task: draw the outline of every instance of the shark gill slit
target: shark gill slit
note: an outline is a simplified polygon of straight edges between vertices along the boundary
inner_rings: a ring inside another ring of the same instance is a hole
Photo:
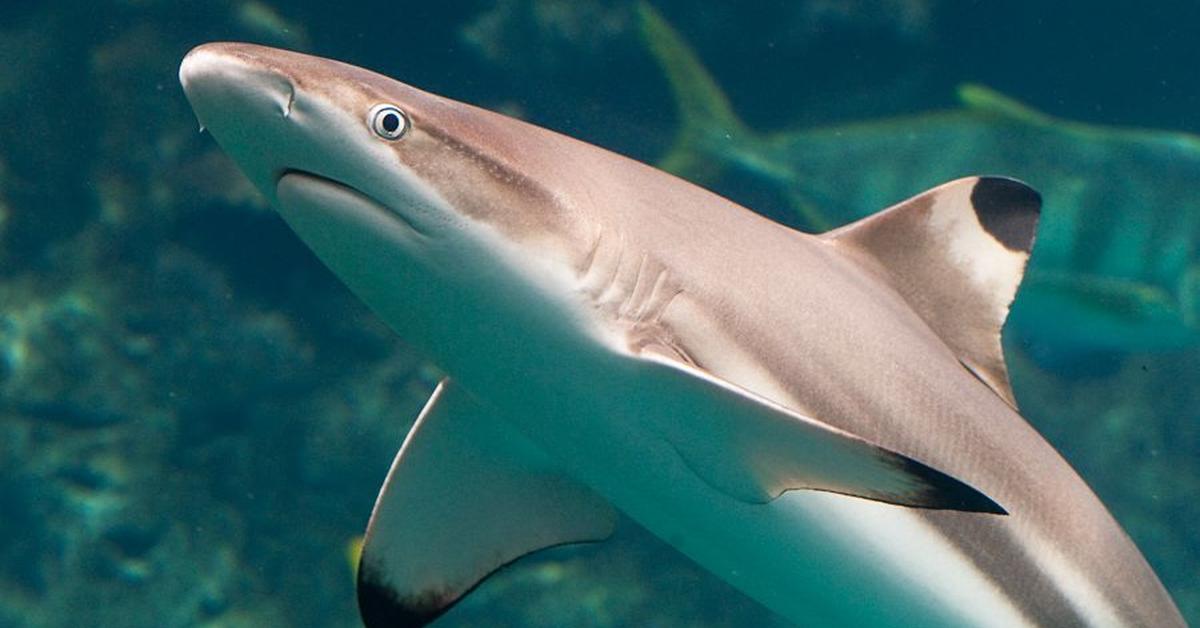
[[[282,116],[285,119],[290,118],[295,103],[296,95],[296,88],[295,83],[290,80],[288,80],[289,93],[287,102],[286,102]]]
[[[641,309],[639,300],[644,297],[642,293],[646,291],[644,277],[646,273],[646,268],[649,263],[649,253],[643,252],[640,257],[636,267],[632,284],[627,293],[618,311],[620,318],[636,321],[636,312]]]
[[[621,298],[620,282],[622,266],[625,262],[625,252],[626,248],[624,234],[618,232],[616,258],[611,274],[603,283],[600,292],[597,296],[597,303],[603,310],[607,310],[611,307],[616,314],[619,309]]]
[[[603,237],[603,227],[598,227],[591,246],[589,250],[577,271],[577,279],[581,285],[586,285],[588,278],[591,273],[596,262],[598,253]]]

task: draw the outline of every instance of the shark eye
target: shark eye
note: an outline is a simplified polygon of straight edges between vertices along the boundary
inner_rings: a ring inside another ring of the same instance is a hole
[[[410,125],[407,115],[399,108],[390,104],[382,104],[374,106],[368,116],[368,121],[375,134],[384,139],[391,141],[400,139],[406,132]]]

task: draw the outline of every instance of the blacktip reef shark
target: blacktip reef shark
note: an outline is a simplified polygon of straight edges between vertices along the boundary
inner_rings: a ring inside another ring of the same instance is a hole
[[[697,183],[720,186],[733,192],[752,188],[776,205],[776,215],[804,229],[825,230],[864,217],[882,205],[947,180],[975,172],[1003,172],[1033,183],[1045,196],[1050,210],[1041,218],[1039,245],[1022,288],[1022,298],[1010,324],[1017,343],[1031,348],[1044,366],[1057,361],[1074,368],[1097,354],[1187,349],[1200,343],[1200,137],[1177,132],[1105,127],[1057,119],[979,85],[963,85],[958,92],[962,107],[895,118],[761,133],[742,123],[718,85],[686,43],[654,9],[643,3],[637,7],[643,38],[664,71],[678,104],[681,131],[660,166]]]
[[[447,373],[401,447],[371,515],[358,573],[359,610],[368,627],[425,626],[494,571],[539,548],[607,538],[620,511],[777,613],[802,625],[939,626],[1184,626],[1176,607],[1144,558],[1084,482],[1016,411],[998,338],[1032,245],[1040,204],[1038,193],[1011,179],[978,176],[948,183],[823,236],[796,232],[662,171],[530,124],[425,92],[344,63],[249,44],[215,43],[193,49],[181,64],[181,81],[198,118],[306,244],[398,333]]]

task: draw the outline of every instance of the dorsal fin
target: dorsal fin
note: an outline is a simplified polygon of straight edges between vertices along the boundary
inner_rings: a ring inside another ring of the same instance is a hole
[[[1021,281],[1034,240],[1041,204],[1040,194],[1017,180],[997,177],[971,177],[947,183],[859,221],[830,232],[823,237],[877,261],[887,279],[957,355],[962,364],[1012,406],[1016,407],[1001,348],[1001,329]]]

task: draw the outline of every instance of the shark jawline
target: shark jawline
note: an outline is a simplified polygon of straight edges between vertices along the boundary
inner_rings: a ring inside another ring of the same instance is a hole
[[[276,180],[276,190],[283,184],[285,179],[299,179],[323,187],[332,188],[348,196],[356,202],[369,209],[384,215],[401,224],[412,232],[422,236],[428,235],[402,214],[351,185],[310,171],[289,168],[281,171]]]

